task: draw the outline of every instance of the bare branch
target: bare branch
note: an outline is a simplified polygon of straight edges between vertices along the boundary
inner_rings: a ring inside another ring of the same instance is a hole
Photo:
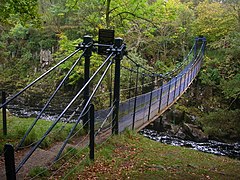
[[[150,20],[143,17],[137,15],[131,12],[125,11],[123,12],[121,12],[117,14],[115,16],[114,15],[112,19],[113,19],[118,16],[121,16],[123,14],[128,14],[136,18],[141,19],[152,24],[154,27],[158,28],[158,26]]]

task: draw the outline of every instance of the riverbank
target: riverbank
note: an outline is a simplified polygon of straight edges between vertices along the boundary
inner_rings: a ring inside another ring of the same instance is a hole
[[[82,154],[75,152],[75,158],[68,158],[68,161],[62,166],[59,165],[54,171],[49,172],[48,177],[52,179],[112,179],[239,179],[240,161],[220,156],[200,152],[182,147],[177,147],[152,141],[134,132],[129,132],[129,131],[117,136],[113,137],[103,144],[97,146],[95,154],[95,163],[90,162],[88,158]]]

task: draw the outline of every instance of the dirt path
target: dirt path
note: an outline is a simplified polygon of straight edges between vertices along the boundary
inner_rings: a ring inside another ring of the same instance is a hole
[[[27,175],[31,169],[38,166],[43,167],[47,167],[52,163],[63,143],[64,142],[56,142],[52,147],[48,149],[44,149],[38,148],[32,155],[20,170],[17,174],[17,179],[20,180],[25,179]],[[87,136],[83,136],[74,139],[71,144],[67,144],[65,148],[69,147],[73,147],[79,149],[87,146],[89,142],[89,137]],[[25,148],[27,149],[20,150],[15,152],[15,163],[17,167],[20,162],[26,155],[29,152],[30,148]],[[107,130],[96,137],[95,142],[96,143],[98,144],[102,142],[106,139],[111,135],[111,130]],[[5,180],[6,178],[4,161],[4,157],[2,155],[0,158],[0,178],[1,180]]]

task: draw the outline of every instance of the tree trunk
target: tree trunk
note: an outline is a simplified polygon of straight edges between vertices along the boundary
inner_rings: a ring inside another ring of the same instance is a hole
[[[111,0],[107,0],[106,14],[106,28],[108,29],[110,26],[110,16],[109,18],[110,14],[110,6]]]

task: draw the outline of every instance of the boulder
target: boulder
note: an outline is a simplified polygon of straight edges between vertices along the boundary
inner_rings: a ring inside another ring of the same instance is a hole
[[[187,123],[183,123],[183,130],[186,135],[186,138],[184,139],[192,140],[198,142],[202,142],[207,140],[208,139],[207,134],[206,136],[202,130],[202,128],[196,125]]]
[[[158,132],[162,132],[165,134],[176,137],[186,140],[190,140],[198,142],[202,142],[208,140],[208,136],[205,135],[201,127],[194,124],[196,117],[189,115],[188,115],[184,112],[173,110],[174,111],[168,110],[164,115],[160,117],[149,126],[149,129],[152,129],[157,131]]]
[[[40,60],[41,68],[42,70],[48,67],[53,60],[52,55],[50,50],[45,50],[41,49],[40,54]]]

